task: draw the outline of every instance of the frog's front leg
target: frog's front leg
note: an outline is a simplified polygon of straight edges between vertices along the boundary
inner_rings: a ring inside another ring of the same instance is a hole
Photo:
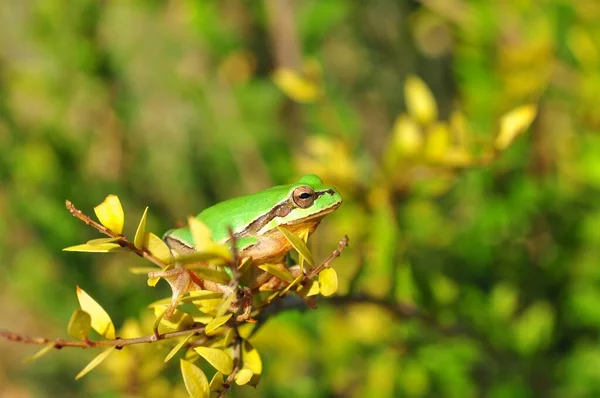
[[[289,285],[289,283],[278,278],[269,273],[265,272],[257,277],[257,286],[259,287],[259,291],[271,291],[283,289]],[[302,274],[302,270],[299,265],[287,267],[282,263],[276,263],[275,266],[281,270],[285,272],[290,272],[295,279]]]
[[[165,318],[170,318],[178,305],[179,300],[181,296],[190,291],[199,290],[203,289],[218,293],[223,293],[227,295],[231,294],[233,291],[231,287],[211,281],[203,280],[199,279],[192,271],[177,265],[173,269],[162,271],[148,272],[148,278],[163,278],[168,282],[172,290],[172,295],[171,302],[165,313]]]
[[[148,272],[148,278],[163,278],[168,282],[172,290],[172,295],[171,302],[164,315],[165,318],[170,318],[178,305],[179,298],[188,291],[195,290],[199,288],[193,280],[189,270],[187,270],[177,265],[174,269],[163,271]]]

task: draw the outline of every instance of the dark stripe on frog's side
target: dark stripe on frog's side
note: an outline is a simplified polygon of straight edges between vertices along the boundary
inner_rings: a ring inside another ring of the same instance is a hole
[[[276,217],[285,217],[294,209],[298,207],[294,202],[292,196],[290,196],[284,201],[278,204],[267,213],[253,220],[246,228],[241,231],[234,233],[235,238],[240,238],[256,236],[259,231]],[[178,253],[183,254],[193,253],[195,250],[193,246],[190,246],[179,240],[173,237],[169,236],[167,232],[163,238],[164,240],[171,249]],[[315,202],[322,194],[335,194],[334,190],[328,189],[329,190],[317,191],[316,192]],[[309,219],[317,217],[332,209],[326,209],[309,217]],[[228,238],[225,242],[229,241]]]
[[[270,211],[254,220],[243,230],[233,235],[237,237],[252,236],[257,234],[261,229],[275,218],[278,217],[286,217],[293,209],[298,207],[294,202],[292,196],[290,196],[283,202],[277,205]],[[316,191],[315,201],[322,195],[327,193],[328,194],[333,195],[334,191],[330,189],[322,191]]]

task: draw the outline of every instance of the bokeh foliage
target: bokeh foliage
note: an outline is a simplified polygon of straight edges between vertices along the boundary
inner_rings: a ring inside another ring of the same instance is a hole
[[[143,311],[147,304],[169,293],[165,283],[148,289],[143,278],[125,271],[138,260],[127,257],[62,253],[61,248],[96,237],[64,210],[64,198],[90,210],[109,193],[116,193],[136,219],[150,205],[149,230],[163,231],[216,201],[290,181],[301,173],[314,172],[341,191],[346,203],[323,223],[312,240],[315,258],[324,258],[344,233],[351,237],[351,246],[337,262],[341,294],[366,295],[384,306],[357,300],[320,300],[319,311],[282,313],[270,321],[252,341],[263,357],[264,371],[258,390],[237,389],[236,396],[312,396],[317,395],[390,396],[594,396],[600,393],[598,333],[600,329],[599,233],[600,145],[600,4],[594,0],[563,0],[488,2],[452,0],[356,2],[341,1],[111,1],[7,1],[0,5],[0,248],[3,265],[0,269],[0,326],[34,335],[62,336],[77,301],[72,288],[78,284],[105,306],[123,335],[141,335],[151,329],[152,319]],[[93,354],[65,349],[32,365],[19,364],[30,349],[0,341],[0,391],[11,396],[107,396],[184,394],[176,364],[162,370],[164,355],[145,345],[122,351],[121,359],[75,383],[72,377]],[[502,152],[493,150],[502,115],[529,102],[538,105],[537,117],[530,131]],[[422,112],[409,100],[411,91],[432,92],[436,111]],[[436,321],[401,317],[387,308],[392,304],[420,308]]]

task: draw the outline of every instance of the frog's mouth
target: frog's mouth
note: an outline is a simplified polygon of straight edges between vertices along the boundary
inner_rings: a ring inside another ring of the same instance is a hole
[[[288,222],[278,224],[285,227],[297,235],[302,232],[308,231],[308,235],[312,234],[317,227],[325,216],[326,216],[338,208],[341,204],[341,202],[331,207],[327,208],[302,219],[295,220],[291,220]]]
[[[309,216],[296,220],[291,220],[288,222],[286,222],[279,225],[289,226],[300,225],[313,222],[316,220],[320,222],[323,218],[338,208],[342,204],[340,202],[330,207],[322,210]]]

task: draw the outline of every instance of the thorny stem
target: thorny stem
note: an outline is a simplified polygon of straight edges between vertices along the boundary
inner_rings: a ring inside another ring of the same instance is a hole
[[[161,268],[165,268],[167,264],[160,260],[144,249],[139,249],[123,235],[117,234],[95,221],[78,209],[68,200],[66,200],[66,207],[73,216],[96,229],[101,233],[113,238],[120,238],[117,242],[120,246],[126,247],[138,255],[147,259]]]
[[[54,342],[54,348],[59,349],[66,347],[86,348],[101,347],[115,347],[118,349],[131,345],[145,343],[152,343],[157,341],[175,338],[188,335],[192,332],[199,334],[203,332],[205,327],[204,325],[195,325],[195,326],[182,330],[160,334],[154,334],[132,338],[125,339],[119,338],[108,340],[92,341],[88,340],[80,341],[57,339],[50,339],[46,338],[25,336],[2,329],[0,329],[0,336],[10,341],[26,344],[46,345]]]

